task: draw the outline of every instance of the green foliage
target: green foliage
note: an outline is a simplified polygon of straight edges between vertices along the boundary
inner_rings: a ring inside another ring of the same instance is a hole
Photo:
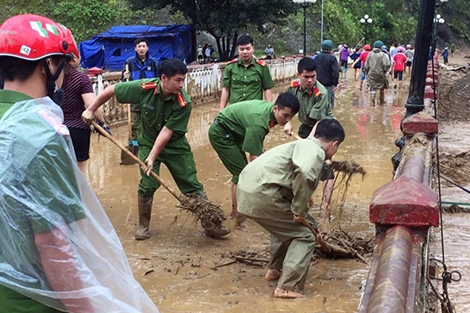
[[[128,0],[132,7],[136,9],[142,9],[146,8],[161,9],[168,6],[171,12],[181,12],[186,19],[197,29],[206,31],[216,39],[218,50],[222,59],[226,60],[232,57],[235,52],[235,48],[230,51],[230,46],[237,39],[239,31],[250,25],[255,26],[258,30],[264,28],[264,24],[271,22],[277,22],[288,16],[295,9],[290,1],[284,0],[179,0],[162,0],[158,1],[136,0]]]
[[[12,15],[23,13],[33,13],[47,16],[65,25],[71,29],[77,41],[85,40],[115,25],[145,24],[158,25],[173,23],[190,23],[199,31],[206,31],[217,40],[217,49],[225,60],[233,57],[237,49],[229,50],[239,34],[248,33],[254,37],[256,48],[263,49],[268,43],[274,46],[277,55],[289,55],[298,51],[303,45],[303,8],[289,0],[113,0],[63,0],[59,1],[45,0],[0,0],[2,4],[0,15],[1,22]],[[352,47],[364,37],[366,28],[359,21],[367,13],[373,21],[367,28],[367,38],[369,43],[379,39],[388,45],[395,42],[406,44],[414,41],[421,0],[371,0],[367,1],[347,0],[323,0],[324,8],[324,39],[332,39],[335,44],[346,43]],[[470,15],[470,0],[451,0],[436,10],[447,21],[438,28],[438,37],[442,44],[453,42],[458,46],[469,43],[470,26],[467,22]],[[319,50],[321,22],[321,0],[308,5],[306,11],[307,33],[307,53]]]

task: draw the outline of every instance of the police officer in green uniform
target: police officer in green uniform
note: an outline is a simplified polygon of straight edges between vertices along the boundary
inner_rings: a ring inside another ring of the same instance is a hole
[[[310,265],[311,256],[316,244],[315,237],[304,224],[309,223],[315,228],[317,224],[309,212],[308,200],[317,187],[324,160],[329,159],[336,153],[340,144],[345,138],[344,130],[338,121],[334,119],[323,119],[317,125],[314,136],[299,140],[272,148],[244,168],[239,177],[237,193],[237,199],[240,213],[250,217],[270,233],[270,239],[271,257],[265,279],[269,281],[278,280],[277,287],[274,292],[274,297],[281,298],[300,298],[302,294]]]
[[[185,135],[188,130],[187,127],[190,116],[192,105],[189,95],[183,88],[187,72],[187,67],[183,62],[177,59],[164,60],[160,67],[160,78],[148,79],[116,84],[108,87],[96,98],[94,103],[83,113],[84,120],[90,122],[94,111],[114,95],[120,103],[141,103],[141,115],[140,132],[138,136],[139,150],[139,157],[146,165],[141,171],[141,179],[138,190],[138,200],[139,222],[135,235],[135,239],[142,240],[149,238],[149,226],[154,192],[160,187],[159,183],[149,175],[152,169],[159,175],[160,164],[164,163],[168,168],[180,190],[183,194],[206,197],[204,188],[197,178],[194,158],[190,147]],[[227,235],[231,231],[221,226],[215,226],[202,218],[201,223],[207,235],[213,237],[221,237]]]
[[[292,81],[286,92],[293,94],[297,97],[300,103],[299,119],[302,124],[299,128],[298,133],[301,138],[307,138],[310,134],[314,126],[319,120],[327,118],[335,118],[331,108],[327,90],[316,78],[316,70],[317,66],[315,61],[308,57],[305,57],[298,63],[297,80]],[[322,171],[321,177],[321,181],[325,182],[323,189],[323,193],[321,209],[321,215],[328,215],[329,222],[329,204],[334,183],[334,175],[332,170],[325,164]],[[292,125],[290,122],[285,125],[284,131],[290,135],[292,131]]]
[[[306,57],[298,62],[298,80],[292,81],[286,92],[295,95],[298,99],[300,103],[299,120],[302,124],[299,128],[298,133],[301,138],[307,138],[311,132],[314,125],[320,120],[324,118],[334,118],[334,115],[330,105],[326,88],[316,79],[316,63],[310,57]],[[284,130],[286,133],[291,134],[292,130],[292,125],[290,122],[285,125]]]
[[[272,92],[271,90],[274,86],[269,69],[265,62],[257,60],[253,57],[254,49],[253,40],[250,36],[244,35],[238,38],[237,44],[239,57],[229,62],[224,70],[223,81],[223,85],[220,102],[220,110],[224,109],[230,101],[231,104],[249,100],[263,100],[263,91],[265,100],[272,102]]]
[[[248,163],[245,152],[249,153],[251,162],[263,153],[263,141],[270,128],[277,124],[283,126],[292,119],[299,110],[299,102],[295,96],[287,93],[279,94],[274,106],[271,102],[262,100],[252,100],[235,103],[219,112],[209,130],[209,139],[213,147],[219,156],[222,162],[232,175],[231,185],[232,195],[232,208],[231,217],[237,217],[237,226],[243,226],[244,216],[237,214],[236,190],[239,174]]]

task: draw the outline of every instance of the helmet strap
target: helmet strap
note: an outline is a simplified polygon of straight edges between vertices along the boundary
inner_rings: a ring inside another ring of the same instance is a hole
[[[44,66],[46,75],[47,83],[46,81],[47,87],[47,97],[48,95],[51,99],[52,98],[56,90],[56,86],[55,81],[57,80],[61,73],[66,62],[66,58],[65,57],[61,59],[56,71],[52,74],[49,68],[49,66],[45,58],[44,61]]]

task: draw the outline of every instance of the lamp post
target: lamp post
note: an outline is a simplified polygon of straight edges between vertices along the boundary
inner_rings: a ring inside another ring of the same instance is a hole
[[[293,0],[294,3],[296,3],[300,4],[303,9],[303,41],[304,39],[303,46],[303,51],[304,57],[306,54],[306,9],[308,5],[308,3],[314,3],[317,1],[315,0]]]
[[[433,22],[433,29],[432,48],[432,53],[434,54],[436,50],[437,44],[437,28],[439,24],[441,24],[445,23],[445,21],[441,16],[440,14],[437,14],[434,19]]]
[[[321,46],[322,41],[323,43],[323,39],[324,33],[323,35],[324,27],[324,0],[322,0],[321,9],[321,26],[320,43],[320,48]]]
[[[365,27],[365,36],[364,34],[365,43],[367,43],[367,33],[368,27],[372,22],[373,20],[368,16],[370,15],[365,14],[363,18],[360,19],[361,24]]]
[[[424,93],[426,76],[429,50],[428,50],[432,43],[433,27],[435,23],[435,8],[440,6],[449,0],[440,0],[440,3],[436,4],[436,0],[421,0],[418,21],[415,47],[415,52],[413,60],[410,84],[410,88],[408,98],[405,106],[406,108],[405,118],[424,109]]]

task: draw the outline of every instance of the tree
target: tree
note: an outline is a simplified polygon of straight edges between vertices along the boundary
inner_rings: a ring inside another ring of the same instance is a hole
[[[127,0],[134,9],[142,9],[146,8],[161,9],[168,6],[171,13],[181,12],[194,27],[199,30],[205,30],[215,38],[221,60],[227,60],[233,58],[236,51],[231,48],[236,46],[236,41],[240,30],[251,24],[261,29],[268,22],[278,23],[285,18],[296,9],[293,3],[288,0],[178,0],[162,0],[158,1],[136,0]]]

